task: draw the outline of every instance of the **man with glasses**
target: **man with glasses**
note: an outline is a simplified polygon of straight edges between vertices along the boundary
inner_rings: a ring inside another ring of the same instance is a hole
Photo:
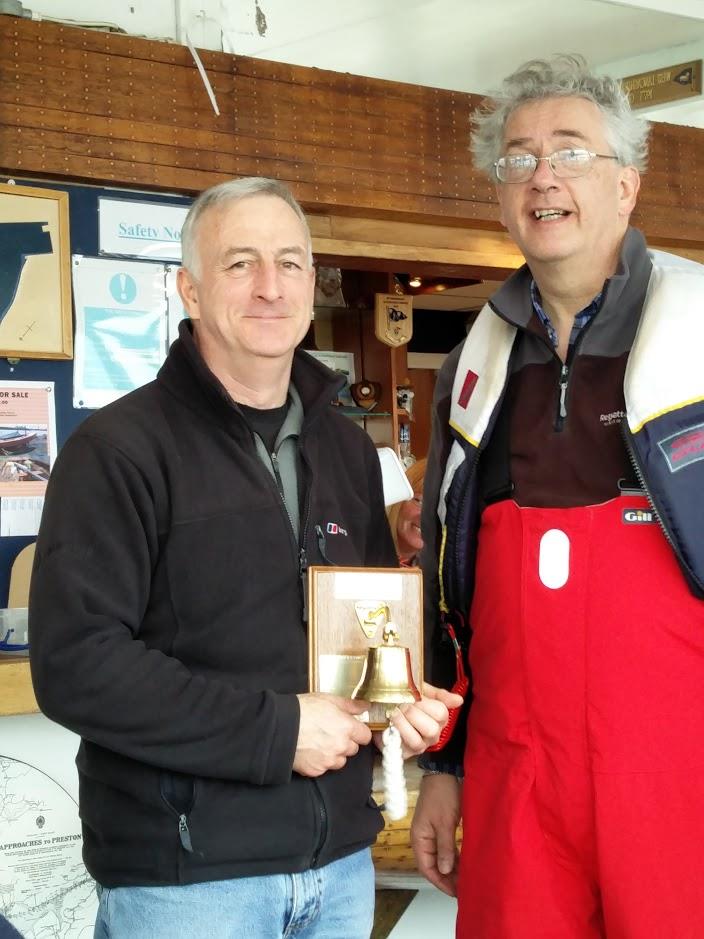
[[[617,81],[593,75],[580,57],[562,56],[523,65],[476,117],[473,139],[474,162],[495,181],[502,220],[527,261],[495,294],[440,374],[424,494],[422,563],[426,572],[426,616],[434,682],[449,685],[455,678],[455,651],[462,647],[472,680],[472,698],[441,747],[420,758],[426,772],[411,834],[420,870],[442,890],[459,898],[458,935],[462,939],[596,939],[704,936],[704,563],[704,315],[704,270],[700,265],[648,249],[641,234],[629,225],[647,155],[647,124],[635,118]],[[455,835],[462,817],[462,856],[456,860]]]

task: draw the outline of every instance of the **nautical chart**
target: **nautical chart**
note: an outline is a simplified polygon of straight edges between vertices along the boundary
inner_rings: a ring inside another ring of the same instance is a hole
[[[0,754],[0,911],[26,939],[92,939],[97,901],[92,879],[86,871],[81,858],[81,833],[76,802],[59,783],[32,765]]]

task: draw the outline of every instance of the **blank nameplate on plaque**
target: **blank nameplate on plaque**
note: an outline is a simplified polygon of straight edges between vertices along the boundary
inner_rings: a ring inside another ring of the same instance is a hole
[[[384,628],[390,622],[398,634],[397,644],[409,648],[412,674],[419,688],[423,679],[422,575],[419,569],[320,567],[312,566],[308,574],[309,602],[309,687],[311,692],[326,692],[349,697],[361,680],[369,648],[382,645]],[[384,705],[372,704],[368,724],[375,730],[386,725]]]

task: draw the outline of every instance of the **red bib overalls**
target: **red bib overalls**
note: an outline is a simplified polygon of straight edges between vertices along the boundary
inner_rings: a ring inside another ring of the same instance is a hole
[[[471,939],[704,939],[704,603],[691,596],[669,545],[642,496],[622,496],[601,505],[565,509],[521,508],[510,500],[494,504],[483,513],[479,538],[470,655],[474,687],[466,753],[457,937]]]

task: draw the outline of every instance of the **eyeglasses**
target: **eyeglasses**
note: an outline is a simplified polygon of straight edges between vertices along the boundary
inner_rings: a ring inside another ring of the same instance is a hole
[[[539,162],[546,161],[555,175],[561,178],[573,178],[583,176],[588,173],[596,159],[605,159],[618,160],[618,156],[601,154],[581,148],[560,149],[547,156],[537,157],[533,154],[528,153],[512,154],[499,158],[494,164],[495,173],[499,181],[507,183],[521,183],[530,180],[536,172]]]

